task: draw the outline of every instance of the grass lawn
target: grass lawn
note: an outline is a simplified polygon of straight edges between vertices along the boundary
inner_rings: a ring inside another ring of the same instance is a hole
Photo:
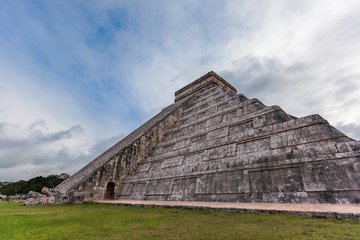
[[[97,239],[208,239],[343,239],[360,239],[360,222],[348,220],[332,220],[293,216],[258,214],[242,214],[172,209],[125,207],[87,203],[79,205],[71,205],[67,204],[42,207],[26,207],[19,203],[0,202],[0,239]]]

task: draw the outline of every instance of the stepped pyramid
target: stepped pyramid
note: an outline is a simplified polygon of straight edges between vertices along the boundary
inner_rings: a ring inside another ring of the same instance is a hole
[[[333,127],[319,115],[314,115],[298,118],[285,113],[279,106],[266,106],[257,99],[249,99],[244,95],[236,93],[236,89],[214,72],[210,72],[175,93],[175,103],[165,108],[158,114],[58,186],[56,190],[69,195],[83,195],[85,201],[104,199],[156,200],[202,201],[308,203],[360,203],[360,141],[354,141]]]

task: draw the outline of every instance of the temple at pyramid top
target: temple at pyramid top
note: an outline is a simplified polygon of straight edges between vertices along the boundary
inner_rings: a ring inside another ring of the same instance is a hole
[[[210,72],[196,80],[177,91],[175,93],[175,102],[203,88],[213,83],[224,89],[232,91],[235,93],[238,91],[230,84],[214,72],[212,71]]]
[[[242,94],[237,94],[236,89],[214,72],[210,72],[175,92],[175,101],[141,126],[92,161],[55,188],[73,201],[91,201],[105,199],[150,200],[201,201],[299,203],[360,203],[360,142],[350,138],[332,126],[327,121],[317,114],[298,118],[291,116],[278,106],[267,106],[257,99],[250,99]]]

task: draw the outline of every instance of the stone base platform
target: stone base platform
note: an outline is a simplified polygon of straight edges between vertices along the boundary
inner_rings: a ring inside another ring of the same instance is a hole
[[[275,203],[241,203],[219,202],[203,202],[181,201],[151,201],[129,200],[100,200],[95,202],[102,204],[118,205],[123,206],[131,206],[157,208],[172,208],[196,210],[215,211],[222,212],[245,213],[279,214],[302,216],[333,219],[351,219],[360,221],[360,204],[291,204],[287,203],[283,204]]]

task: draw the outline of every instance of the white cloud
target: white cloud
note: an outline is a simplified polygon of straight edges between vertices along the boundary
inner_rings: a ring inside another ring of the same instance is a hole
[[[259,98],[269,105],[274,104],[279,105],[293,115],[304,116],[318,112],[335,125],[355,123],[360,116],[360,111],[356,111],[356,101],[360,92],[359,69],[360,57],[360,47],[357,40],[360,36],[358,29],[360,5],[357,1],[316,1],[300,1],[247,2],[229,1],[220,5],[204,5],[199,9],[196,3],[190,9],[174,4],[153,11],[151,16],[143,15],[140,8],[139,18],[145,23],[146,33],[152,32],[160,43],[150,44],[149,61],[135,63],[132,88],[141,97],[138,103],[146,112],[150,109],[158,109],[173,100],[172,94],[175,90],[210,70],[214,70],[220,73],[226,73],[224,77],[246,95]],[[156,20],[149,19],[161,13],[163,24],[157,27]],[[173,10],[177,12],[174,18]],[[140,33],[144,30],[140,27]]]
[[[54,174],[58,174],[61,172],[73,173],[80,168],[103,152],[110,146],[114,144],[124,136],[120,135],[106,139],[88,139],[83,129],[79,126],[73,126],[67,129],[55,132],[49,131],[47,124],[44,120],[39,120],[24,128],[18,125],[3,123],[0,124],[0,172],[1,180],[17,180],[20,175],[22,179],[27,179],[41,174],[45,175]]]

